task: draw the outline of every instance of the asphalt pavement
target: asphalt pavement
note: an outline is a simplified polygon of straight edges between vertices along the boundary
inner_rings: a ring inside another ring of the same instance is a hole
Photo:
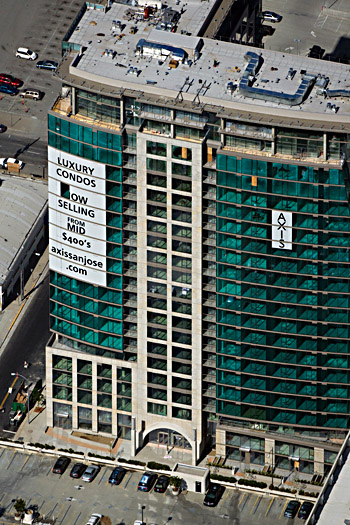
[[[301,520],[284,519],[283,513],[289,500],[285,498],[275,498],[267,494],[258,494],[236,489],[226,489],[221,499],[216,507],[205,507],[203,503],[204,495],[186,491],[174,496],[168,488],[164,494],[158,494],[153,491],[141,492],[136,489],[142,474],[128,469],[120,485],[112,487],[108,482],[112,467],[103,466],[92,483],[69,477],[69,472],[73,465],[73,461],[62,475],[51,473],[55,459],[45,454],[37,454],[0,448],[0,517],[0,523],[10,523],[6,520],[14,515],[13,504],[16,498],[23,498],[28,506],[38,510],[40,514],[51,518],[55,517],[57,523],[67,525],[85,525],[92,513],[96,512],[109,517],[113,525],[132,525],[136,519],[142,519],[146,524],[165,525],[193,525],[199,523],[207,525],[253,525],[302,524]],[[93,458],[82,460],[86,463],[93,463]]]
[[[45,378],[45,346],[49,338],[49,294],[48,271],[48,247],[40,258],[24,288],[24,301],[19,297],[6,307],[4,311],[0,313],[0,436],[10,437],[16,432],[16,428],[8,428],[8,417],[12,402],[23,379],[14,377],[10,373],[18,373],[26,377],[26,385],[30,387],[35,385],[37,381]],[[29,367],[24,369],[24,361],[29,362]],[[11,394],[8,393],[11,386],[13,390]]]
[[[24,85],[19,89],[33,88],[38,89],[45,95],[41,101],[35,101],[5,94],[0,94],[0,123],[7,127],[6,132],[0,135],[0,157],[17,157],[25,163],[23,171],[26,175],[46,176],[47,160],[47,114],[53,103],[61,91],[61,81],[49,71],[36,69],[36,61],[15,58],[16,49],[21,46],[30,48],[39,54],[38,60],[52,59],[59,62],[62,56],[61,43],[72,22],[83,5],[83,0],[27,0],[23,2],[13,2],[13,0],[1,0],[0,35],[1,57],[1,72],[12,75],[21,80]]]

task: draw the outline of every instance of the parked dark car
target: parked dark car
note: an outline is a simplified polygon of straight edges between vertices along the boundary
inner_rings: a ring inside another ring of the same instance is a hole
[[[204,499],[203,504],[207,506],[216,506],[218,503],[223,493],[223,489],[222,485],[214,483],[209,483],[209,487]]]
[[[51,60],[43,60],[37,62],[36,66],[38,69],[42,69],[54,71],[57,69],[58,65],[59,64],[55,61]]]
[[[113,485],[119,485],[123,479],[125,475],[126,471],[123,467],[119,466],[115,468],[114,469],[110,475],[109,479],[109,483]]]
[[[1,124],[0,125],[0,133],[4,133],[7,129],[7,127],[5,125]]]
[[[100,471],[100,466],[96,465],[91,465],[87,467],[86,468],[82,476],[82,481],[88,482],[92,482]]]
[[[0,73],[0,83],[3,84],[9,85],[15,87],[20,87],[23,83],[20,79],[16,78],[10,74]]]
[[[17,88],[10,85],[2,84],[0,84],[0,93],[3,93],[8,94],[12,96],[17,95],[18,91],[18,89]]]
[[[70,472],[70,476],[73,478],[80,478],[85,471],[86,467],[84,464],[80,463],[76,463],[73,467]]]
[[[308,502],[303,502],[298,513],[298,518],[301,519],[306,520],[309,516],[313,507],[313,503],[306,501]]]
[[[56,462],[52,470],[53,473],[62,474],[64,473],[68,466],[70,462],[70,459],[66,457],[59,457]]]
[[[165,475],[160,475],[162,476],[159,476],[156,483],[154,487],[154,491],[160,493],[164,493],[166,490],[169,484],[169,477]]]
[[[149,492],[157,478],[157,475],[153,473],[147,472],[145,472],[142,476],[138,485],[138,490],[140,491]]]
[[[284,517],[290,518],[294,518],[299,510],[300,504],[298,501],[294,500],[293,500],[289,502],[284,512]]]
[[[325,51],[324,49],[317,45],[313,45],[310,49],[307,55],[308,57],[312,58],[321,59]]]

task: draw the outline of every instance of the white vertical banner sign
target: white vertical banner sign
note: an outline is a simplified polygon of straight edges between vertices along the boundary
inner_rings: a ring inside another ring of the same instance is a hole
[[[49,202],[49,235],[50,269],[78,280],[106,287],[106,169],[105,165],[66,153],[48,146]]]
[[[272,247],[285,250],[292,250],[292,213],[283,211],[276,210],[272,210]]]

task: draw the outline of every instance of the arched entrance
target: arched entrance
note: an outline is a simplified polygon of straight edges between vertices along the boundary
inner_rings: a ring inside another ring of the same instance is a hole
[[[149,443],[157,444],[158,446],[162,446],[167,449],[171,449],[175,448],[192,451],[192,447],[189,441],[180,433],[172,429],[166,428],[161,428],[150,431],[146,436],[145,435],[144,444]]]

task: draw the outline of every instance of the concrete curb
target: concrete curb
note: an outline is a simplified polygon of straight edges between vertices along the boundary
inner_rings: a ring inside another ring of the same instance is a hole
[[[25,311],[33,296],[33,292],[35,288],[38,284],[41,279],[45,279],[48,272],[48,261],[47,261],[42,271],[35,277],[34,282],[30,290],[24,300],[17,313],[12,321],[3,338],[0,342],[0,355],[4,351],[8,338],[11,333],[12,329],[16,326],[18,320],[21,316],[24,310]]]
[[[90,456],[87,454],[81,454],[71,453],[63,451],[43,448],[34,446],[29,444],[0,440],[0,447],[5,448],[17,449],[40,454],[46,454],[59,457],[64,456],[73,459],[81,460],[83,462],[89,461],[90,462],[112,467],[121,466],[127,469],[141,472],[150,471],[162,475],[166,475],[170,476],[174,474],[174,470],[168,471],[148,468],[146,464],[145,466],[121,462],[118,459],[112,460]],[[308,496],[300,495],[298,493],[292,494],[288,492],[271,490],[267,488],[263,489],[255,487],[243,486],[237,483],[231,483],[218,480],[211,480],[229,489],[237,489],[248,492],[252,492],[258,494],[277,497],[281,497],[306,501],[315,502],[317,498]]]

